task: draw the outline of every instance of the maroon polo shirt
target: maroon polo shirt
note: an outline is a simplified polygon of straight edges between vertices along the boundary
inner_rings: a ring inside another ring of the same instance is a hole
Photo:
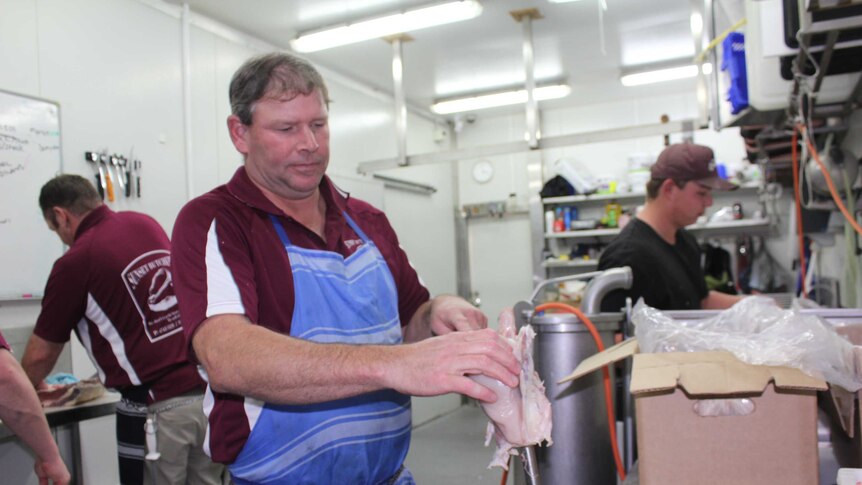
[[[170,270],[170,243],[166,234],[159,224],[149,216],[133,212],[115,212],[103,205],[91,212],[81,221],[70,249],[55,262],[46,285],[41,311],[33,333],[50,342],[66,343],[73,330],[90,355],[103,383],[139,401],[156,402],[204,387],[194,365],[189,362]]]
[[[189,202],[181,211],[174,226],[172,238],[173,267],[184,329],[189,341],[204,320],[216,314],[244,314],[250,321],[283,334],[289,334],[294,305],[293,277],[287,253],[269,218],[270,213],[278,217],[293,244],[304,248],[326,250],[350,257],[362,243],[360,238],[349,226],[342,214],[345,210],[380,250],[394,279],[398,293],[398,308],[402,325],[407,324],[421,304],[429,300],[429,292],[421,283],[383,212],[364,202],[341,193],[326,176],[319,187],[327,207],[324,234],[322,238],[275,207],[249,179],[244,167],[240,167],[228,183]],[[210,428],[206,449],[215,462],[229,463],[234,461],[248,437],[254,417],[247,416],[244,397],[212,392],[213,401],[205,400]]]

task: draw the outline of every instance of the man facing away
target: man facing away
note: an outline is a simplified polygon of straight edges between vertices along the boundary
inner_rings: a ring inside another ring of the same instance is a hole
[[[325,174],[329,159],[328,91],[318,71],[306,61],[281,52],[250,59],[235,73],[230,86],[231,114],[226,121],[233,144],[245,160],[230,182],[188,203],[178,216],[173,235],[173,266],[184,326],[196,358],[208,374],[209,451],[214,460],[227,463],[236,484],[265,483],[314,484],[413,484],[413,478],[403,465],[409,445],[411,425],[410,395],[431,396],[456,392],[493,403],[497,395],[466,376],[481,373],[514,387],[518,384],[518,363],[508,345],[488,327],[486,317],[462,299],[451,296],[430,297],[411,265],[384,213],[340,191]]]
[[[628,266],[632,268],[633,282],[631,290],[614,290],[604,298],[601,305],[602,311],[618,311],[625,306],[625,298],[630,296],[634,304],[642,297],[647,305],[664,310],[719,309],[728,308],[742,297],[708,290],[701,265],[701,250],[695,238],[683,228],[697,221],[713,203],[712,190],[733,190],[737,186],[719,177],[715,168],[714,153],[709,147],[687,143],[668,145],[651,168],[651,177],[646,186],[646,202],[644,207],[623,229],[601,254],[598,269],[603,270],[616,267]]]
[[[33,385],[38,388],[52,368],[73,331],[87,350],[103,384],[120,392],[123,397],[116,410],[120,481],[124,484],[156,483],[161,484],[220,484],[224,468],[214,463],[203,453],[202,445],[206,424],[202,409],[204,382],[188,359],[170,268],[170,243],[162,227],[149,216],[134,212],[115,212],[105,205],[91,183],[79,175],[58,175],[42,187],[39,203],[48,226],[70,249],[55,262],[46,285],[41,311],[22,360],[23,367]],[[145,424],[148,419],[155,425],[157,450],[145,450]],[[161,453],[157,460],[144,463],[146,451]]]

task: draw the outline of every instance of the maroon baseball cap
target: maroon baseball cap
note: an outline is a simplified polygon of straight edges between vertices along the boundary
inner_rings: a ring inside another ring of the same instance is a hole
[[[717,190],[735,190],[738,186],[720,177],[717,173],[713,150],[705,146],[687,143],[669,145],[660,154],[650,170],[652,179],[665,179],[669,178],[678,181],[693,181],[701,185]]]

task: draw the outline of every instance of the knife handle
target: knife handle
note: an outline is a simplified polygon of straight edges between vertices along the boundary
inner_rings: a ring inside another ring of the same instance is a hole
[[[106,188],[108,199],[111,202],[115,201],[115,198],[113,184],[110,174],[109,170],[105,170],[105,176]]]
[[[104,200],[105,196],[104,187],[103,189],[101,177],[99,173],[96,173],[95,175],[96,185],[95,183],[98,192],[102,200]]]

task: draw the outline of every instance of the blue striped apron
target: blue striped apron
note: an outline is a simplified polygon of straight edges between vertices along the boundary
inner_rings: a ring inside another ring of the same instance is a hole
[[[307,405],[279,405],[265,404],[243,449],[229,469],[237,485],[253,484],[414,484],[411,474],[402,467],[409,446],[411,423],[410,397],[392,390],[383,390],[339,400]],[[290,333],[293,337],[321,343],[378,344],[394,345],[403,342],[394,280],[383,257],[375,245],[345,212],[346,221],[365,243],[348,258],[333,252],[301,248],[291,244],[286,232],[276,216],[269,216],[287,252],[293,275],[295,304]]]

